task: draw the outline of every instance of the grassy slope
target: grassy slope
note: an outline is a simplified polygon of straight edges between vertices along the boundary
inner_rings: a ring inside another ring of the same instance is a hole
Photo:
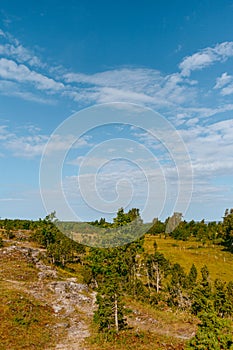
[[[0,350],[41,349],[49,349],[55,341],[53,329],[55,320],[53,311],[44,303],[36,300],[26,292],[29,285],[37,280],[37,269],[16,253],[10,255],[0,255]],[[195,329],[197,320],[185,313],[156,310],[149,306],[129,298],[126,305],[137,313],[130,316],[129,323],[133,328],[126,331],[110,343],[105,341],[103,337],[97,336],[96,330],[93,325],[93,335],[87,342],[86,349],[95,350],[99,349],[108,350],[137,349],[142,350],[149,349],[184,349],[185,340],[178,337],[183,334],[190,335]],[[233,280],[233,272],[231,267],[233,262],[233,255],[224,251],[218,246],[211,246],[203,247],[201,243],[177,241],[169,238],[166,239],[147,235],[145,241],[145,252],[153,253],[153,244],[155,240],[158,245],[158,250],[173,262],[179,262],[187,272],[194,262],[199,272],[204,263],[208,266],[211,279],[219,278],[226,281]],[[57,272],[67,277],[74,274],[68,270]],[[80,274],[81,268],[78,264],[75,275]],[[23,242],[28,246],[32,243]],[[151,320],[157,321],[153,324]]]
[[[157,310],[149,305],[144,304],[135,300],[128,298],[125,305],[136,312],[137,317],[131,315],[128,321],[129,325],[135,328],[126,331],[110,342],[106,342],[103,336],[98,336],[96,330],[93,328],[93,336],[89,339],[88,348],[92,350],[102,349],[107,350],[136,349],[141,350],[164,349],[184,349],[185,345],[185,339],[182,339],[182,335],[189,337],[194,334],[198,321],[195,317],[185,312],[171,312],[171,310]],[[212,281],[217,278],[227,282],[233,280],[233,272],[232,268],[233,260],[233,255],[224,251],[221,246],[214,246],[211,244],[204,246],[200,242],[190,241],[187,242],[179,241],[169,238],[164,239],[157,236],[146,235],[144,245],[145,253],[153,253],[154,249],[153,245],[156,240],[158,247],[158,251],[162,253],[173,263],[178,263],[185,268],[187,273],[194,262],[201,277],[200,269],[206,264],[210,272],[210,277]],[[139,323],[136,319],[140,319]]]
[[[210,273],[210,278],[212,281],[218,278],[226,282],[233,281],[233,254],[223,251],[223,247],[211,244],[203,246],[201,242],[189,241],[179,241],[169,238],[165,239],[158,236],[153,236],[147,235],[145,239],[145,251],[149,253],[153,253],[153,243],[156,241],[158,245],[158,251],[164,254],[165,257],[169,259],[173,263],[178,263],[185,268],[185,271],[188,272],[193,263],[194,263],[199,273],[203,265],[207,265]],[[200,272],[199,275],[200,278]]]
[[[0,310],[0,337],[1,341],[0,346],[0,350],[11,349],[19,350],[22,349],[45,349],[48,345],[53,343],[53,338],[51,335],[51,328],[54,322],[51,309],[47,306],[43,305],[24,292],[14,288],[11,284],[7,284],[0,282],[0,297],[1,301]]]
[[[43,303],[38,301],[26,292],[30,287],[30,283],[35,282],[37,278],[37,269],[20,254],[17,251],[10,254],[0,254],[0,337],[0,349],[5,350],[36,349],[34,350],[46,349],[48,345],[52,345],[55,339],[51,330],[55,322],[53,310]]]

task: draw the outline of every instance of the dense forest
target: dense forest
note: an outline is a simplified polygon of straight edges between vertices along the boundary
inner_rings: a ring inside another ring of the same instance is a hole
[[[197,242],[202,246],[210,244],[214,247],[218,247],[233,254],[233,209],[225,211],[222,222],[199,222],[182,220],[182,215],[177,213],[163,222],[158,219],[154,219],[147,233],[128,243],[105,248],[88,247],[73,240],[71,234],[64,235],[60,230],[56,222],[55,212],[37,221],[0,219],[0,226],[2,237],[13,241],[15,232],[21,230],[26,230],[30,232],[30,240],[46,249],[47,258],[51,264],[64,268],[69,264],[80,264],[84,282],[96,293],[96,308],[93,320],[104,339],[109,341],[128,328],[127,319],[131,311],[126,305],[125,300],[129,297],[159,310],[183,310],[199,320],[196,333],[186,344],[186,349],[233,349],[232,328],[233,302],[233,281],[227,281],[217,278],[213,280],[205,263],[199,271],[194,263],[187,272],[186,266],[172,262],[158,249],[157,240],[173,238],[178,241],[189,242]],[[122,234],[131,234],[134,228],[144,225],[140,217],[139,210],[134,208],[126,213],[120,208],[112,223],[108,223],[104,218],[87,224],[91,226],[106,230],[113,228],[120,233],[122,243]],[[153,238],[153,249],[149,252],[145,248],[145,240],[148,236]],[[121,227],[126,227],[131,223],[133,224],[125,231],[118,231]],[[0,246],[4,246],[4,240],[0,237]],[[75,229],[74,223],[71,230]],[[63,227],[67,224],[63,223]]]

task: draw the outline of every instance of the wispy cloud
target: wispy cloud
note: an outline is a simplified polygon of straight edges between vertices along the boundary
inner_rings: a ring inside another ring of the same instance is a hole
[[[0,55],[15,59],[18,63],[25,63],[28,65],[38,67],[44,67],[46,66],[40,59],[33,51],[26,48],[19,42],[19,40],[14,37],[9,33],[7,32],[3,32],[0,28],[0,34],[2,41],[0,45]]]
[[[3,79],[16,81],[22,83],[32,83],[37,89],[42,90],[50,90],[51,92],[60,90],[64,88],[63,84],[54,80],[53,79],[31,70],[23,64],[18,64],[14,61],[2,58],[0,60],[0,75]]]
[[[233,76],[225,72],[221,76],[216,79],[216,83],[214,87],[214,89],[220,89],[220,92],[222,96],[224,96],[229,95],[233,93]]]
[[[36,56],[32,56],[29,51],[19,44],[20,45],[15,46],[11,44],[6,44],[4,45],[0,45],[0,55],[2,55],[10,57],[15,59],[19,62],[26,63],[32,66],[42,66],[41,62],[40,61]]]
[[[214,89],[220,89],[222,88],[229,83],[232,82],[233,78],[232,76],[225,72],[221,76],[216,79],[216,83],[214,87]]]
[[[30,125],[30,127],[25,126],[24,130],[24,136],[17,132],[17,130],[13,132],[9,131],[6,125],[2,125],[4,126],[0,126],[0,144],[2,151],[6,151],[15,157],[25,158],[29,158],[31,159],[42,155],[46,146],[46,152],[50,154],[58,152],[62,150],[79,149],[77,148],[88,147],[92,145],[90,136],[85,136],[85,135],[77,140],[77,136],[73,135],[62,136],[57,134],[51,136],[42,134],[40,132],[37,128]],[[49,141],[49,145],[47,146],[48,141]]]
[[[13,96],[34,102],[45,103],[53,103],[49,97],[44,95],[48,95],[50,96],[64,90],[64,85],[61,81],[57,81],[53,76],[51,76],[49,67],[44,63],[41,60],[34,52],[26,48],[14,37],[10,33],[1,31],[0,32],[0,89],[0,93],[7,96]],[[42,92],[44,96],[39,95]]]
[[[210,177],[212,178],[219,175],[223,175],[233,171],[233,159],[232,161],[233,145],[232,133],[233,125],[233,120],[231,119],[215,123],[208,126],[196,126],[187,130],[180,130],[181,134],[185,142],[191,157],[194,171],[194,175],[202,177]]]
[[[1,41],[0,48],[0,77],[2,81],[0,88],[0,93],[9,96],[15,96],[24,99],[41,103],[53,103],[61,98],[67,98],[84,107],[94,103],[103,103],[117,101],[137,103],[154,108],[160,111],[173,110],[173,119],[175,109],[179,115],[188,116],[192,108],[202,110],[209,108],[209,114],[213,108],[214,112],[217,107],[201,106],[199,101],[203,94],[198,85],[199,82],[189,79],[192,71],[202,69],[217,62],[223,63],[227,58],[233,57],[233,42],[226,42],[220,43],[213,47],[208,47],[183,59],[179,65],[180,71],[167,75],[155,69],[123,67],[92,74],[85,74],[77,72],[68,72],[65,67],[50,67],[46,64],[32,51],[24,47],[17,39],[2,31],[0,37]],[[231,94],[233,90],[230,74],[224,73],[216,81],[213,92],[219,89],[222,97]],[[192,114],[186,119],[194,119]]]
[[[195,82],[183,78],[178,74],[173,74],[166,76],[162,75],[159,71],[145,68],[121,68],[119,69],[111,70],[91,75],[72,73],[68,73],[64,75],[64,80],[72,85],[80,90],[73,95],[76,100],[85,100],[89,97],[90,100],[101,103],[116,101],[140,103],[153,106],[171,106],[190,101],[195,97]]]
[[[192,73],[191,72],[196,70],[200,70],[213,64],[214,63],[219,61],[222,62],[229,58],[229,57],[233,57],[233,44],[232,40],[231,42],[224,42],[220,44],[217,44],[214,48],[208,47],[190,56],[185,57],[179,66],[180,67],[182,76],[188,76]]]
[[[5,202],[18,201],[22,201],[25,199],[21,198],[0,198],[0,202]]]
[[[6,96],[12,96],[17,97],[21,99],[38,103],[46,104],[50,105],[51,104],[55,104],[55,101],[50,98],[50,96],[44,96],[40,95],[34,91],[35,92],[28,91],[28,89],[24,86],[15,82],[7,80],[0,80],[0,94]]]
[[[0,30],[0,36],[5,37],[5,34],[3,30],[1,28]]]

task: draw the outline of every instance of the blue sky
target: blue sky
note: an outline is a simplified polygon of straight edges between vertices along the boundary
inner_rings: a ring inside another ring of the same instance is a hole
[[[144,212],[144,219],[148,220],[158,216],[164,219],[175,210],[182,210],[186,219],[220,220],[226,208],[233,207],[233,136],[233,1],[101,1],[42,1],[38,2],[2,0],[0,6],[0,211],[0,217],[40,218],[46,216],[46,210],[56,210],[59,218],[68,219],[60,202],[58,187],[62,186],[66,200],[80,219],[89,220],[104,216],[110,219],[119,204],[128,209],[133,206],[139,207],[142,212],[147,200],[150,214]],[[39,184],[41,158],[49,141],[49,163],[63,155],[60,185],[52,177],[53,171],[41,175],[45,182]],[[157,116],[157,111],[167,122],[167,134],[158,141]],[[60,126],[65,126],[68,118],[78,111],[75,127],[64,134]],[[179,156],[178,147],[180,140],[184,141],[183,158]],[[102,201],[110,205],[109,211],[100,206]],[[97,174],[96,186],[92,188],[93,174]],[[49,204],[45,209],[41,197],[41,190],[44,198]],[[97,105],[116,103],[100,110]],[[137,114],[138,125],[131,118]],[[191,184],[193,188],[190,204],[189,199]],[[148,198],[148,183],[152,194]],[[97,187],[98,197],[93,195]],[[104,115],[104,126],[100,123]],[[147,111],[155,111],[154,116]],[[179,191],[181,195],[177,203]]]

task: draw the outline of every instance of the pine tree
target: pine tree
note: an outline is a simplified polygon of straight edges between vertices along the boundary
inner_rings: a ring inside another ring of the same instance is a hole
[[[87,262],[91,272],[92,278],[97,290],[97,302],[98,308],[94,316],[95,321],[98,323],[100,332],[113,332],[118,333],[126,324],[125,318],[126,310],[122,301],[123,296],[126,292],[135,296],[138,284],[137,275],[137,257],[138,253],[143,251],[143,237],[131,243],[129,243],[119,247],[98,249],[93,247],[91,250]],[[113,225],[117,228],[125,225],[132,220],[134,225],[136,219],[140,218],[138,209],[133,209],[126,214],[122,208],[119,209]],[[89,275],[88,277],[89,281],[91,280]]]
[[[154,246],[156,250],[154,254],[151,254],[147,256],[146,260],[146,264],[148,280],[148,285],[149,289],[151,287],[155,289],[158,294],[161,288],[162,288],[162,284],[163,278],[167,276],[167,275],[170,270],[170,264],[168,260],[166,259],[162,253],[157,252],[157,246],[155,242]]]
[[[170,295],[168,302],[171,306],[176,306],[182,309],[186,309],[190,307],[191,303],[187,291],[186,293],[187,281],[187,277],[182,266],[181,268],[180,264],[176,263],[175,263],[172,268],[171,271],[171,281],[169,285],[168,284],[168,288]]]
[[[193,288],[196,284],[197,280],[197,270],[195,265],[193,263],[190,270],[190,271],[187,277],[187,285],[189,288]]]
[[[192,312],[196,315],[200,314],[202,311],[209,312],[212,308],[212,302],[213,304],[212,295],[212,289],[209,280],[209,272],[207,267],[206,265],[201,268],[202,279],[199,285],[196,286],[193,290],[191,294],[192,300]]]
[[[95,249],[95,256],[92,262],[92,267],[94,270],[94,274],[97,281],[98,288],[97,289],[97,300],[98,310],[95,312],[94,319],[99,325],[99,330],[105,332],[114,332],[118,333],[125,325],[124,307],[121,296],[122,296],[123,287],[128,268],[124,260],[124,256],[121,248],[113,248],[109,249]]]
[[[212,350],[226,350],[233,349],[232,329],[230,321],[219,318],[213,310],[208,311],[210,312],[205,312],[199,315],[201,323],[198,325],[198,329],[196,335],[190,341],[185,350],[203,350],[207,349]]]
[[[214,303],[214,307],[216,312],[219,317],[224,317],[227,312],[227,297],[226,288],[226,283],[221,281],[218,279],[216,279],[214,283],[215,292],[213,294]]]

